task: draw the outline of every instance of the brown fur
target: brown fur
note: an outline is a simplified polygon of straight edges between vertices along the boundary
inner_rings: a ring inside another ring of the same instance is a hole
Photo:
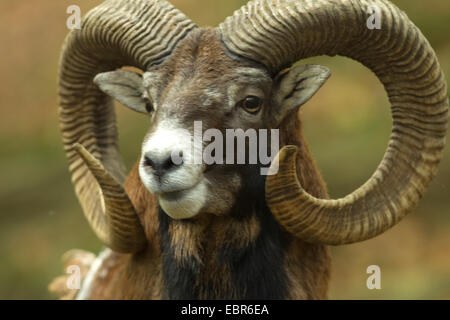
[[[206,212],[188,221],[170,221],[168,231],[176,265],[181,268],[193,263],[192,258],[199,266],[193,286],[198,288],[198,298],[215,298],[227,293],[229,298],[239,298],[239,293],[233,285],[230,264],[220,264],[219,249],[225,247],[236,249],[244,248],[255,242],[262,231],[260,221],[250,212],[246,218],[227,216],[240,187],[239,183],[230,182],[230,178],[221,173],[215,176],[217,189],[210,192],[216,201],[212,201]],[[204,88],[211,88],[211,84],[218,84],[213,89],[221,90],[220,84],[224,81],[237,81],[229,71],[239,66],[255,66],[249,62],[235,61],[228,56],[214,31],[208,30],[193,35],[183,41],[167,62],[155,68],[158,73],[164,75],[157,84],[159,101],[183,100],[172,104],[173,108],[158,111],[155,116],[154,123],[162,117],[182,114],[186,123],[201,118],[207,127],[233,126],[234,122],[222,123],[222,115],[214,117],[208,108],[191,109],[198,104],[198,100]],[[160,221],[157,200],[140,181],[137,163],[128,177],[125,188],[137,211],[144,227],[148,241],[148,248],[143,252],[134,256],[115,253],[105,261],[94,283],[91,298],[96,299],[159,299],[165,297],[163,274],[160,229]],[[283,269],[287,278],[287,299],[327,299],[327,291],[330,274],[330,258],[328,249],[322,245],[308,244],[287,234],[289,242],[284,254]],[[281,126],[281,145],[297,145],[299,149],[297,161],[297,172],[301,184],[312,195],[321,198],[328,198],[325,184],[311,155],[301,131],[301,120],[296,117],[289,117]],[[242,125],[251,127],[251,123],[240,120]],[[216,113],[223,114],[225,110],[217,109]],[[213,108],[223,102],[213,102]],[[153,133],[150,127],[149,134]]]

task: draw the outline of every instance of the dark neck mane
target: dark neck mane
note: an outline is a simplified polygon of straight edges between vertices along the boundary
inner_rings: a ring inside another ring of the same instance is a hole
[[[248,176],[243,177],[244,185],[234,207],[229,215],[223,217],[211,216],[192,221],[174,221],[160,209],[159,213],[163,274],[166,290],[166,298],[174,299],[284,299],[287,294],[287,280],[284,264],[284,250],[289,242],[289,237],[277,224],[265,203],[264,190],[265,179],[258,174],[249,171],[254,169],[245,168]]]

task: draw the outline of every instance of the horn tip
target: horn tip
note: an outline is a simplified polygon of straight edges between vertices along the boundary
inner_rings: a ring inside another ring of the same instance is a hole
[[[89,165],[94,165],[101,166],[100,162],[81,144],[80,143],[76,143],[72,145],[72,146],[75,151],[85,162],[88,166],[88,167],[92,167]]]
[[[296,155],[298,151],[298,146],[292,145],[287,145],[282,148],[279,154],[280,154],[280,158],[283,158],[288,159],[296,156]]]
[[[78,155],[82,157],[82,158],[86,158],[89,157],[89,153],[85,147],[81,144],[80,143],[76,143],[72,145],[72,147]]]
[[[79,153],[82,152],[80,151],[84,149],[84,148],[80,143],[76,143],[72,145],[72,148]]]

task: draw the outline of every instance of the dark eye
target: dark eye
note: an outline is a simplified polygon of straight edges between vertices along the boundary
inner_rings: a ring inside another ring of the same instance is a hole
[[[149,113],[153,112],[154,108],[153,110],[153,104],[149,101],[148,100],[145,107],[147,112]]]
[[[246,111],[251,114],[256,114],[261,110],[263,103],[263,99],[260,98],[255,96],[248,96],[238,104]]]

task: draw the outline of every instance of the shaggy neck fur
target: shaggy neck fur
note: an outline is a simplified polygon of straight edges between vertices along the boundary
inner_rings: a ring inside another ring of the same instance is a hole
[[[160,209],[159,213],[160,225],[159,231],[161,241],[163,276],[166,287],[164,294],[170,299],[282,299],[287,297],[287,280],[283,267],[285,249],[289,241],[289,237],[277,224],[265,203],[264,194],[265,179],[259,175],[259,168],[246,166],[242,173],[244,177],[245,184],[242,189],[234,207],[226,217],[210,216],[191,221],[176,221],[171,219]]]

